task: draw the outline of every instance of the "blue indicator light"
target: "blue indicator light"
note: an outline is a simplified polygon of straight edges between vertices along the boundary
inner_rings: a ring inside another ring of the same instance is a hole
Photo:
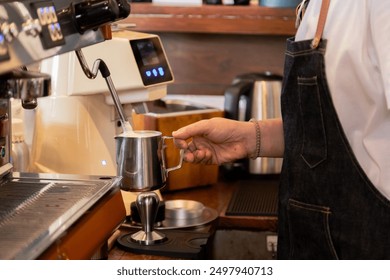
[[[159,66],[158,71],[160,75],[160,76],[164,76],[165,74],[164,70],[161,66],[160,68]]]
[[[156,69],[153,69],[152,71],[154,76],[157,77],[158,73]]]
[[[146,76],[150,77],[152,73],[150,73],[152,72],[148,70],[147,72],[146,70]]]
[[[4,39],[5,39],[3,34],[0,34],[0,44],[3,44],[4,43]]]

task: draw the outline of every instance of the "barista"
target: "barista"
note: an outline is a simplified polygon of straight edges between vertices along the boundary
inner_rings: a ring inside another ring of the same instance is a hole
[[[279,193],[278,259],[390,259],[390,241],[388,237],[390,222],[390,73],[390,1],[376,0],[357,1],[351,0],[316,0],[304,0],[298,10],[298,16],[305,11],[295,38],[289,39],[286,48],[284,78],[281,101],[282,119],[253,122],[240,122],[221,118],[201,121],[172,132],[177,146],[186,149],[185,161],[197,163],[220,164],[246,157],[284,156]]]

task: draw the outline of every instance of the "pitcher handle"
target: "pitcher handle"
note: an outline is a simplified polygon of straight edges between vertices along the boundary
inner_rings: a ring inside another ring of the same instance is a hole
[[[164,150],[166,147],[165,143],[165,139],[173,139],[173,137],[171,136],[162,136],[163,145],[162,146],[162,152],[161,150],[162,156],[162,160],[164,168],[167,174],[171,171],[173,171],[181,168],[182,166],[183,161],[184,157],[184,149],[180,149],[180,157],[179,164],[175,166],[168,168],[165,167],[166,163],[165,158],[165,154]]]

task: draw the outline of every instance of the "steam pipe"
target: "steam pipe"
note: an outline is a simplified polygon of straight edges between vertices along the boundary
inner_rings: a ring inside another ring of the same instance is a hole
[[[82,49],[77,49],[79,50],[75,50],[76,54],[81,66],[84,73],[90,79],[95,79],[97,75],[99,70],[106,82],[111,95],[115,106],[119,115],[121,123],[124,132],[132,131],[132,127],[129,122],[125,114],[116,90],[114,85],[112,81],[110,72],[106,64],[102,59],[97,59],[93,64],[91,71],[89,67],[81,50]]]

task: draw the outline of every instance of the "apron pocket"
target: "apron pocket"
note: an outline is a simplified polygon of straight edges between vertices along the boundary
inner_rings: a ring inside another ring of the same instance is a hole
[[[303,259],[319,259],[321,260],[338,259],[337,254],[333,246],[329,226],[329,222],[330,208],[326,207],[303,203],[295,200],[290,199],[287,206],[288,212],[288,222],[290,237],[290,257],[293,259],[305,260]]]
[[[298,77],[299,104],[303,127],[303,143],[301,156],[309,167],[313,168],[326,159],[327,153],[326,138],[325,134],[323,116],[322,112],[320,95],[316,76],[308,78]]]

